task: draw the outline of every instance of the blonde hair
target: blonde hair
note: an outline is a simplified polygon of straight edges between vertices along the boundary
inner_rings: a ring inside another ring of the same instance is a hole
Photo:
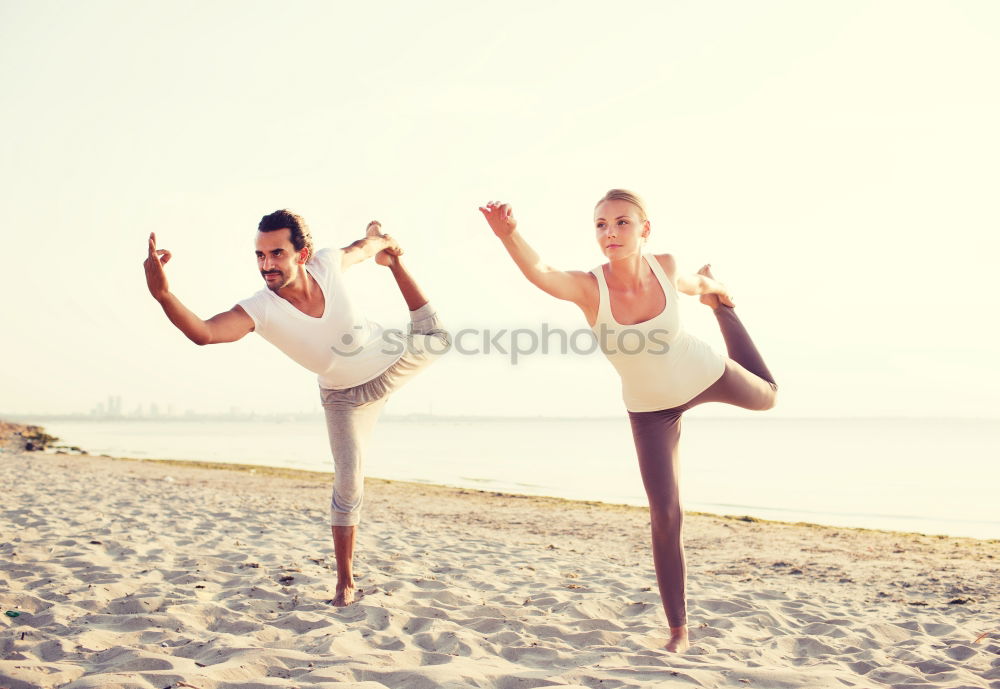
[[[601,204],[607,201],[618,200],[627,202],[636,207],[639,213],[641,221],[646,222],[647,216],[643,200],[636,193],[623,189],[610,189],[595,205],[595,209]]]

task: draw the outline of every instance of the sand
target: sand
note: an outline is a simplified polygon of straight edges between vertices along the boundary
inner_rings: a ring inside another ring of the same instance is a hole
[[[661,651],[666,623],[653,578],[646,513],[643,509],[370,480],[356,563],[361,599],[344,610],[329,606],[335,579],[328,523],[329,475],[35,453],[0,452],[3,500],[0,510],[0,605],[18,617],[0,616],[0,687],[260,689],[274,687],[322,688],[539,687],[1000,687],[1000,542],[689,515],[686,522],[692,649],[681,656]]]

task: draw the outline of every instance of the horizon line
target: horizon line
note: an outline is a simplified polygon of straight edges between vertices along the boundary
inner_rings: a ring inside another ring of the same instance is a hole
[[[197,420],[264,420],[293,417],[320,418],[324,415],[321,411],[303,412],[257,412],[250,411],[241,413],[223,412],[198,412],[190,414],[166,414],[134,416],[128,415],[96,415],[89,413],[0,413],[0,420],[35,419],[107,421],[174,421]],[[511,415],[439,414],[424,412],[386,413],[381,418],[391,420],[422,419],[459,420],[620,420],[625,415],[596,415],[592,416],[576,415],[563,416],[555,415]],[[1000,421],[1000,416],[988,416],[960,415],[953,416],[889,414],[855,415],[827,415],[766,415],[768,419],[783,420],[960,420]],[[729,415],[699,415],[695,418],[718,420],[748,420],[752,417]],[[753,419],[766,418],[754,414]]]

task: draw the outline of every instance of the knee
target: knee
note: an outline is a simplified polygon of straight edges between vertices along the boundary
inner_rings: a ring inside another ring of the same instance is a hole
[[[756,411],[764,411],[772,409],[776,405],[777,389],[777,385],[772,382],[766,382],[767,387],[762,387],[759,394],[756,396],[757,398],[749,409]]]
[[[436,352],[442,354],[452,347],[452,339],[450,334],[447,330],[436,328],[428,334],[437,341]]]
[[[679,533],[683,525],[684,518],[683,511],[678,503],[650,508],[651,528],[655,534],[662,534],[666,535]]]
[[[335,513],[348,513],[359,512],[363,501],[364,493],[363,484],[359,481],[345,481],[343,482],[335,482],[331,500],[331,510]],[[337,524],[340,525],[350,525],[348,524]]]
[[[776,404],[776,402],[778,387],[776,383],[770,381],[769,385],[770,387],[770,392],[765,394],[764,404],[761,408],[761,410],[768,410],[774,408]]]
[[[331,502],[331,526],[353,526],[358,524],[360,520],[361,509],[363,501],[363,491],[359,490],[351,492],[345,495],[339,491],[334,490]]]
[[[435,356],[439,356],[451,349],[451,333],[440,328],[435,328],[427,334],[429,340],[432,340],[428,344],[427,350]]]
[[[411,356],[415,356],[422,360],[431,360],[446,353],[452,348],[452,339],[449,332],[436,326],[423,329],[415,329],[407,344],[407,351]]]

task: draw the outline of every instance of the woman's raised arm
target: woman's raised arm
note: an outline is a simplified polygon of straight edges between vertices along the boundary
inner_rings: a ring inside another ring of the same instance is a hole
[[[509,204],[490,202],[479,209],[496,235],[501,241],[515,263],[528,280],[543,291],[559,299],[573,302],[584,308],[592,287],[592,278],[584,271],[565,271],[559,270],[543,262],[535,251],[517,231],[517,224]]]

